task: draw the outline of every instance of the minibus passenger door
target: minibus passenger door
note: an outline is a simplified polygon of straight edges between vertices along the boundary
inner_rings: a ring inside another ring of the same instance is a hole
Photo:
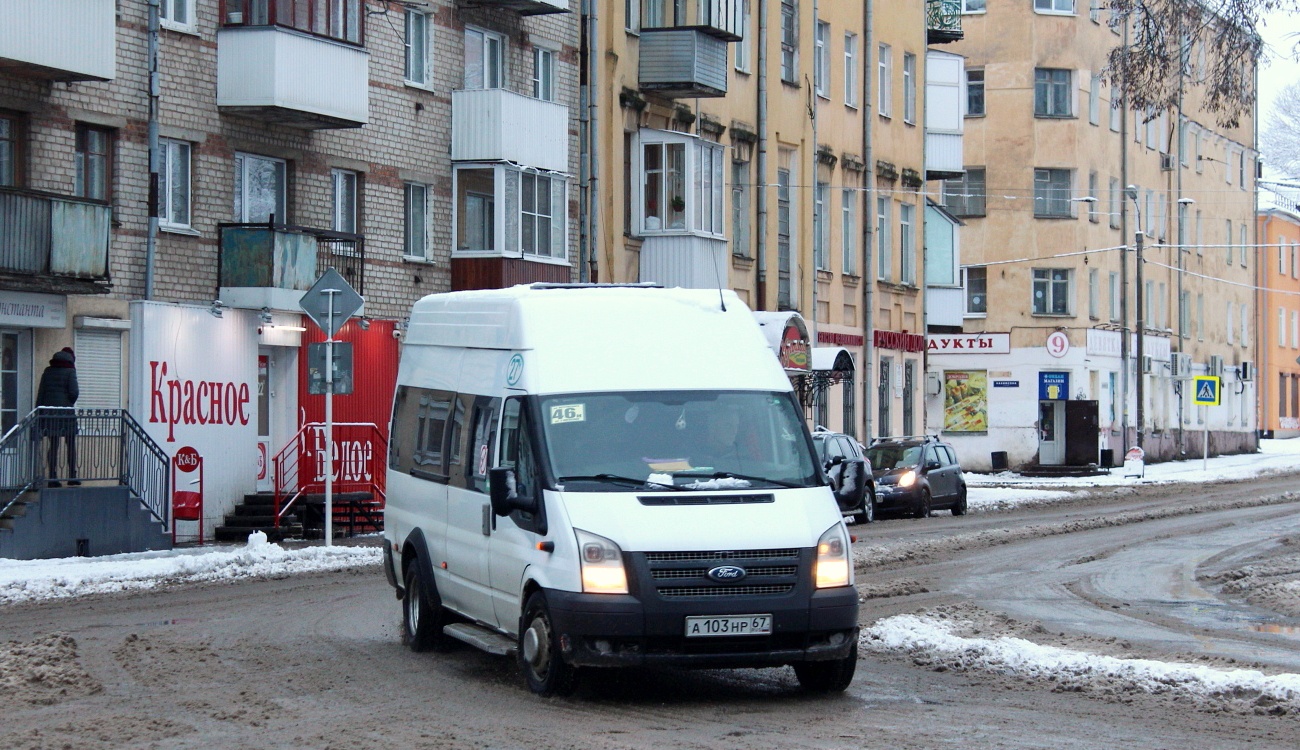
[[[486,476],[486,464],[479,461],[483,453],[479,444],[480,440],[489,441],[499,399],[460,393],[453,402],[447,430],[448,456],[447,487],[448,509],[447,550],[447,572],[457,598],[458,607],[468,617],[495,625],[495,617],[490,588],[490,515]],[[478,469],[483,469],[484,476],[479,478]]]
[[[490,542],[491,587],[498,624],[512,632],[516,632],[521,608],[520,593],[525,569],[539,552],[535,544],[546,531],[546,519],[542,493],[542,477],[539,464],[535,429],[523,398],[511,397],[505,401],[501,423],[498,467],[513,474],[513,497],[507,502],[515,508],[506,516],[492,516],[495,523]]]

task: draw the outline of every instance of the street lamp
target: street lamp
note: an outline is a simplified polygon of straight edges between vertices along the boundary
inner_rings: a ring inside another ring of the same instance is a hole
[[[1144,357],[1145,320],[1144,311],[1143,264],[1144,234],[1142,230],[1142,219],[1140,205],[1137,199],[1138,191],[1136,186],[1130,184],[1124,193],[1134,202],[1134,210],[1137,217],[1135,233],[1136,268],[1135,275],[1135,296],[1136,308],[1135,312],[1136,346],[1136,445],[1140,449],[1144,446],[1144,374],[1142,370]]]

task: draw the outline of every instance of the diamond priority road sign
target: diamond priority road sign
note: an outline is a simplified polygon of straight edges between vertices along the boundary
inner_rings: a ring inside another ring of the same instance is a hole
[[[1194,387],[1193,400],[1194,405],[1216,406],[1221,404],[1221,379],[1216,376],[1196,376],[1193,380]]]
[[[335,269],[329,268],[300,299],[301,308],[326,334],[328,338],[332,338],[348,319],[358,311],[364,303],[363,299],[348,282]]]

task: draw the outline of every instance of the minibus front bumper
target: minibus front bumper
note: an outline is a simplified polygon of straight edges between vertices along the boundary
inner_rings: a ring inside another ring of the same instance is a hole
[[[849,656],[858,636],[858,599],[856,589],[850,586],[815,591],[804,597],[779,597],[765,601],[753,599],[714,599],[702,602],[646,602],[630,595],[599,595],[547,590],[546,597],[565,660],[576,666],[627,666],[650,665],[705,668],[771,667],[801,662],[841,659]],[[699,615],[718,616],[767,613],[773,617],[770,635],[686,637],[686,617]]]

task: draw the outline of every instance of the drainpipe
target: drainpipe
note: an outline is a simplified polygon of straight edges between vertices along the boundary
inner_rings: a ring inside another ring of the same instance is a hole
[[[819,18],[819,9],[817,0],[812,1],[812,29],[814,33],[813,44],[814,57],[813,64],[813,79],[809,94],[809,114],[811,121],[811,183],[813,210],[812,228],[813,232],[812,244],[813,250],[811,268],[811,300],[809,312],[810,331],[810,348],[817,345],[818,260],[816,256],[816,249],[821,237],[822,225],[826,220],[824,204],[821,211],[817,211],[819,166],[818,151],[818,94],[815,80],[817,63],[816,52]],[[817,399],[814,392],[814,406]],[[825,51],[829,58],[829,48]],[[823,248],[827,253],[829,248]]]
[[[1184,83],[1184,67],[1181,63],[1182,59],[1181,49],[1178,79],[1177,116],[1177,139],[1175,163],[1176,177],[1176,201],[1179,225],[1177,256],[1177,294],[1178,318],[1177,353],[1184,353],[1184,305],[1183,301],[1184,287],[1184,244],[1187,234],[1187,215],[1191,210],[1188,205],[1181,202],[1183,198],[1183,169],[1186,126],[1184,122],[1183,105]],[[1179,455],[1185,455],[1184,412],[1184,398],[1180,393],[1177,403],[1177,448]],[[1180,19],[1180,43],[1181,39],[1181,17]]]
[[[147,55],[148,75],[146,84],[149,104],[147,130],[149,161],[148,222],[146,245],[145,283],[143,299],[153,300],[154,270],[158,229],[160,148],[158,119],[160,90],[159,61],[160,15],[159,0],[148,0],[148,42]]]
[[[586,283],[589,279],[587,262],[590,256],[589,213],[592,200],[588,167],[592,145],[589,100],[591,92],[589,76],[591,52],[588,25],[591,4],[590,0],[582,0],[579,28],[579,171],[578,241],[579,263],[579,281]]]
[[[1121,389],[1122,406],[1121,413],[1122,457],[1127,454],[1129,446],[1129,409],[1130,335],[1128,311],[1128,219],[1129,215],[1127,195],[1128,177],[1128,138],[1129,110],[1127,93],[1124,89],[1128,82],[1121,82],[1121,120],[1120,135],[1121,139],[1120,158],[1120,233],[1124,246],[1120,270],[1121,282]],[[1130,43],[1129,26],[1126,20],[1123,31],[1123,40],[1126,45]]]
[[[863,431],[864,441],[869,444],[873,436],[874,419],[873,414],[874,331],[874,296],[875,282],[872,278],[874,258],[875,218],[875,175],[872,142],[872,126],[875,114],[872,98],[872,67],[869,63],[875,50],[874,39],[874,0],[866,0],[864,5],[863,96],[861,111],[863,115],[864,187],[863,242],[864,332],[862,374],[864,427]]]
[[[1259,320],[1254,327],[1254,344],[1256,355],[1256,374],[1254,380],[1259,384],[1256,399],[1256,418],[1254,448],[1258,450],[1260,430],[1264,428],[1262,416],[1265,412],[1264,402],[1261,396],[1266,391],[1264,371],[1258,365],[1262,358],[1267,359],[1266,350],[1267,342],[1263,336],[1263,321],[1266,311],[1260,303],[1267,298],[1263,289],[1266,280],[1265,265],[1268,255],[1267,248],[1262,252],[1256,252],[1255,272],[1255,305]],[[1254,172],[1252,179],[1251,223],[1256,249],[1260,246],[1259,226],[1255,215],[1259,204],[1259,186],[1258,181],[1260,173],[1258,148],[1259,142],[1258,99],[1253,104],[1252,119],[1253,131],[1252,146],[1256,153]],[[1259,92],[1259,72],[1257,64],[1254,68],[1253,92]]]
[[[588,88],[587,104],[588,110],[588,180],[589,184],[588,205],[588,250],[590,266],[584,281],[598,278],[598,258],[600,223],[599,171],[599,107],[595,97],[600,93],[599,80],[600,65],[603,58],[600,54],[598,14],[599,2],[588,0],[587,34],[588,58],[587,62]]]
[[[757,189],[752,191],[755,197],[757,235],[756,240],[757,267],[755,310],[768,310],[766,287],[767,203],[767,138],[768,80],[767,65],[768,55],[767,0],[758,0],[758,53],[757,110],[756,114],[757,148],[753,184]]]

